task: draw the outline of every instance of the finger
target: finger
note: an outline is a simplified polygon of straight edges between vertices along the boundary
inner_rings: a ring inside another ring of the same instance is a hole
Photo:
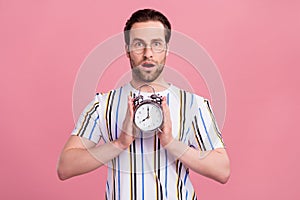
[[[132,135],[132,127],[133,123],[132,125],[133,119],[133,97],[132,99],[129,95],[128,97],[128,101],[127,103],[128,107],[127,105],[126,115],[124,119],[122,127],[122,131],[128,135]]]
[[[131,119],[133,119],[133,98],[130,96],[128,96],[128,107],[127,112],[130,112],[127,114],[129,114]]]
[[[170,117],[170,111],[168,106],[167,103],[166,97],[163,97],[162,100],[162,106],[164,117],[165,122],[166,120],[169,121]]]

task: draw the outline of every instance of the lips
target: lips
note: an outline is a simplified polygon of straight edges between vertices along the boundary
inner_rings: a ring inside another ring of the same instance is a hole
[[[141,65],[144,67],[148,67],[148,68],[156,66],[152,63],[148,62],[145,62]]]

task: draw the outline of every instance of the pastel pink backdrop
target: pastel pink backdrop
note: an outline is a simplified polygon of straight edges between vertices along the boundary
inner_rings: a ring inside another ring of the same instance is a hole
[[[300,152],[298,146],[300,137],[298,132],[300,105],[299,85],[300,29],[299,1],[268,0],[254,1],[179,1],[124,1],[78,1],[62,0],[27,1],[3,0],[0,3],[0,85],[1,89],[0,120],[1,142],[0,191],[0,199],[104,199],[106,168],[99,169],[91,173],[62,182],[56,177],[56,165],[59,154],[74,125],[72,109],[72,92],[77,73],[84,59],[94,47],[111,36],[121,31],[127,18],[136,9],[150,7],[160,10],[170,18],[174,29],[191,37],[205,48],[217,65],[224,81],[227,97],[227,111],[225,124],[222,130],[231,160],[232,175],[227,185],[222,185],[192,173],[192,177],[199,199],[207,200],[214,199],[270,199],[275,200],[300,198],[298,186],[300,163],[298,156]],[[204,95],[209,95],[202,80],[195,91]],[[168,61],[169,67],[177,63],[176,59]],[[96,90],[108,89],[99,85]],[[124,58],[124,67],[129,66]]]

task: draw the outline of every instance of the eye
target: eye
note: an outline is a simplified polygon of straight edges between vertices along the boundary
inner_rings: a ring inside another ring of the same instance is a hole
[[[152,46],[157,47],[158,47],[162,46],[162,42],[158,41],[155,41],[152,45]]]
[[[144,48],[145,46],[145,44],[144,43],[140,41],[137,41],[133,43],[133,47],[136,48]]]

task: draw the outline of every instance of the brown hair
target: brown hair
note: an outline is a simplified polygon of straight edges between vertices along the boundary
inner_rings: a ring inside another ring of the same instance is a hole
[[[166,16],[164,16],[161,12],[151,9],[141,9],[143,10],[139,10],[133,13],[129,19],[128,19],[124,28],[124,38],[127,45],[129,45],[130,39],[129,32],[132,27],[133,24],[138,22],[157,21],[161,22],[165,28],[165,37],[166,43],[170,43],[169,42],[171,35],[171,25],[169,21]]]

